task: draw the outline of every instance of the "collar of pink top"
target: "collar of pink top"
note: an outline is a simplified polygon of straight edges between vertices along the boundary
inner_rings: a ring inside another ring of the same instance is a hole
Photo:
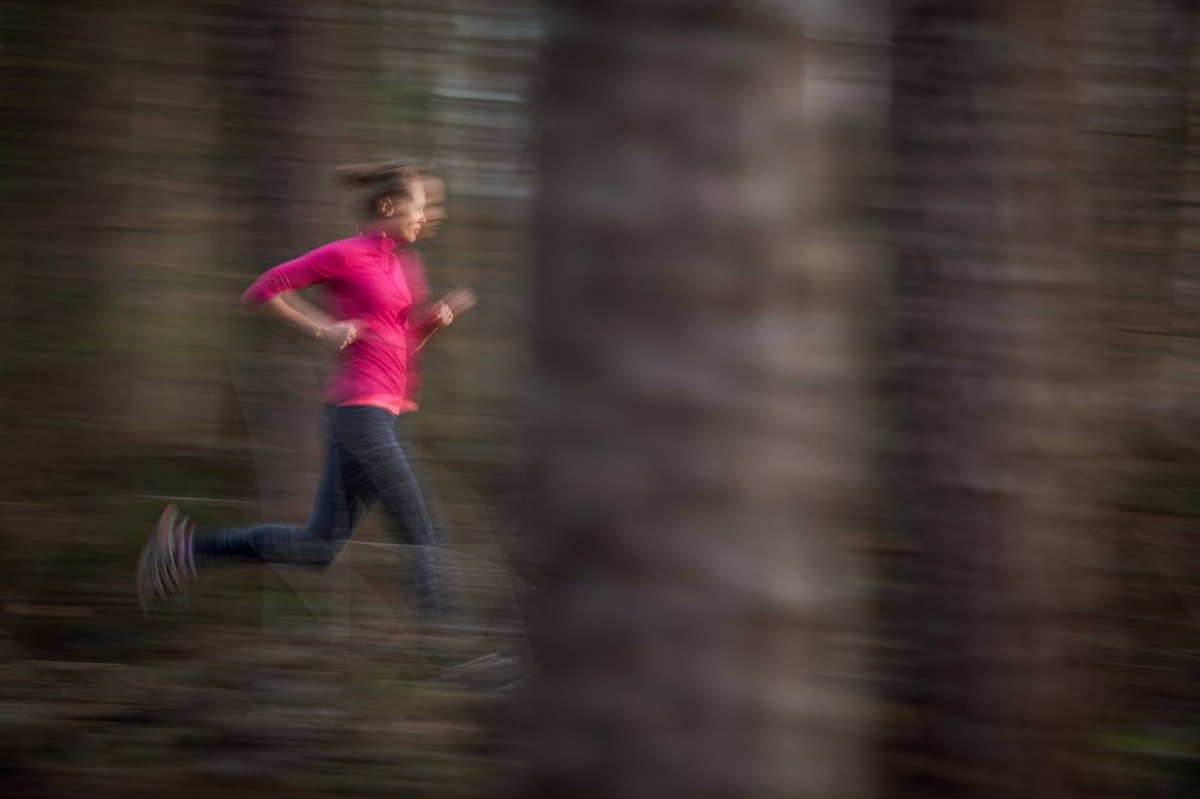
[[[359,237],[368,241],[382,252],[392,252],[398,246],[399,242],[380,231],[360,230],[358,233]]]

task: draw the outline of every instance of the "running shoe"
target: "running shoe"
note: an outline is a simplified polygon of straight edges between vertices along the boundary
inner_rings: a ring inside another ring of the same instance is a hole
[[[171,502],[164,510],[159,519],[155,530],[143,548],[139,559],[137,573],[137,586],[140,603],[144,609],[163,598],[178,593],[186,583],[196,576],[192,551],[192,539],[194,524]]]

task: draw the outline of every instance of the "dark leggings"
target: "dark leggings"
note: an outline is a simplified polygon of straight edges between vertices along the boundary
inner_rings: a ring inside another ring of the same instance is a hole
[[[227,528],[195,539],[194,554],[198,564],[219,560],[250,560],[263,562],[328,566],[338,557],[373,503],[381,501],[394,523],[394,530],[401,543],[413,546],[413,583],[420,611],[436,617],[448,609],[437,529],[416,471],[396,426],[397,416],[381,408],[365,406],[329,407],[325,465],[308,526],[269,524],[240,528]]]

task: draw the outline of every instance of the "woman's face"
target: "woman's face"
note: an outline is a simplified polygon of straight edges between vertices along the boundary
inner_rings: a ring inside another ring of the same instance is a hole
[[[424,240],[436,237],[438,229],[447,216],[445,208],[445,183],[441,178],[433,175],[428,175],[421,178],[425,194],[425,204],[424,208],[425,220],[420,232],[420,238]]]
[[[380,207],[388,234],[398,240],[411,243],[416,241],[426,220],[425,213],[425,191],[420,180],[413,180],[410,187],[411,198],[390,198]]]

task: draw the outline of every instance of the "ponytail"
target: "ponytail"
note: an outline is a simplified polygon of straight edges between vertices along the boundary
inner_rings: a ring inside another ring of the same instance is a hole
[[[432,166],[419,162],[394,160],[380,163],[346,165],[338,168],[335,173],[337,182],[352,193],[353,204],[365,218],[372,219],[378,215],[378,204],[380,200],[389,197],[412,198],[412,186],[422,175],[432,171]]]

